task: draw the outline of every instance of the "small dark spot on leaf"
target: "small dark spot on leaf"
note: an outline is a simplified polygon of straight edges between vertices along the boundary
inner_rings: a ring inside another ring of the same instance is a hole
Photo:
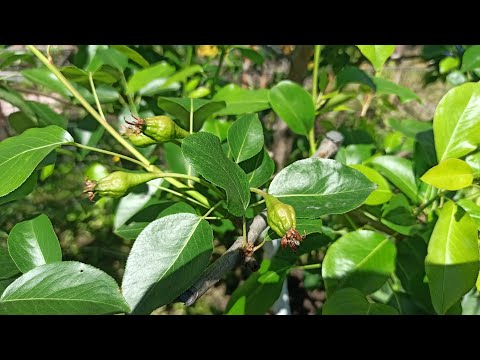
[[[81,272],[79,273],[83,273],[83,269],[79,271]]]

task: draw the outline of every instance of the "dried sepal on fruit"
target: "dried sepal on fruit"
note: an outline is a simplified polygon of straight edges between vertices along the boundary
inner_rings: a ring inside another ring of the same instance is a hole
[[[290,247],[295,253],[298,248],[305,237],[301,235],[296,229],[296,216],[295,209],[290,205],[283,203],[275,197],[271,195],[264,196],[266,201],[267,213],[267,221],[270,228],[282,237],[281,242],[282,248]]]

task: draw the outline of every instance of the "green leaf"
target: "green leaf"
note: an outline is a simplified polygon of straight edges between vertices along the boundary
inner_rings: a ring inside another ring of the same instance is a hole
[[[240,51],[241,55],[251,60],[256,64],[259,65],[263,64],[264,60],[264,57],[259,52],[255,50],[250,47],[241,45],[235,45],[234,48]]]
[[[393,94],[398,96],[401,103],[405,103],[412,100],[416,100],[421,102],[419,97],[415,93],[409,89],[404,87],[385,79],[377,77],[371,77],[372,81],[376,84],[376,95],[389,94]]]
[[[191,101],[193,101],[193,130],[198,131],[202,128],[203,124],[207,118],[225,107],[225,103],[222,101],[213,101],[201,99],[177,98],[164,97],[159,97],[157,103],[158,107],[164,110],[179,119],[184,129],[189,129],[190,125],[190,117]]]
[[[465,198],[457,201],[456,203],[461,207],[469,214],[471,219],[477,224],[477,227],[480,231],[480,206],[471,200]]]
[[[390,228],[402,234],[407,236],[411,234],[417,221],[413,214],[412,209],[407,199],[404,195],[400,193],[393,196],[389,202],[382,207],[382,215],[381,222],[386,225]]]
[[[25,182],[16,189],[7,195],[0,197],[0,205],[16,200],[22,199],[31,193],[35,188],[37,184],[38,174],[34,171],[25,181]]]
[[[38,84],[46,88],[62,95],[67,98],[73,96],[58,79],[57,77],[46,68],[36,68],[34,69],[28,69],[21,71],[22,75],[33,83]]]
[[[95,147],[101,139],[106,129],[101,125],[90,115],[89,115],[84,118],[74,127],[73,131],[73,135],[76,142],[86,146]],[[90,150],[84,149],[78,149],[78,157],[80,161],[84,160],[86,156],[90,153]]]
[[[330,297],[326,301],[322,308],[322,315],[399,315],[398,311],[391,306],[382,304],[369,302],[359,290],[352,288],[346,288],[336,292]]]
[[[71,135],[62,128],[55,126],[50,126],[43,128],[35,128],[29,129],[20,135],[9,138],[0,143],[0,173],[9,175],[0,178],[0,196],[4,196],[16,189],[27,180],[39,163],[54,149],[63,144],[73,141]]]
[[[0,280],[0,296],[5,291],[12,282],[16,280],[16,278],[11,278],[4,280]],[[2,309],[0,306],[0,314],[2,314]]]
[[[441,161],[438,165],[428,170],[420,179],[424,182],[437,188],[454,191],[470,186],[473,181],[473,172],[471,167],[465,161],[458,159],[452,159],[454,158]]]
[[[269,187],[269,193],[276,196],[281,201],[291,205],[295,208],[297,217],[316,218],[326,214],[341,214],[352,210],[361,205],[375,188],[374,184],[358,171],[335,161],[328,159],[311,158],[297,161],[285,168],[276,175]]]
[[[415,177],[419,177],[423,174],[429,169],[437,164],[437,159],[435,149],[434,140],[433,129],[430,130],[419,132],[415,137],[413,160],[414,166]]]
[[[388,133],[384,138],[384,144],[385,153],[390,154],[394,152],[396,152],[400,150],[400,148],[404,142],[404,137],[402,133],[396,131],[394,132]]]
[[[396,270],[396,274],[400,281],[402,286],[409,295],[416,300],[417,304],[423,308],[427,313],[434,313],[434,310],[432,306],[428,285],[424,280],[425,278],[425,258],[427,254],[427,245],[423,239],[419,237],[407,237],[397,243]]]
[[[97,85],[96,90],[99,100],[101,104],[109,103],[117,101],[119,97],[119,93],[117,89],[116,89],[110,85],[102,84],[98,86]],[[91,92],[87,91],[85,94],[81,92],[78,85],[77,89],[85,98],[90,104],[95,104],[94,98]],[[76,84],[73,84],[75,88]]]
[[[457,68],[460,63],[459,59],[457,58],[451,57],[447,57],[443,59],[442,59],[439,64],[439,70],[440,74],[443,74],[448,73],[453,70]]]
[[[115,280],[104,272],[89,265],[73,261],[67,261],[48,264],[37,267],[22,275],[7,288],[0,299],[0,313],[32,315],[54,315],[61,314],[65,315],[106,314],[123,313],[128,312],[129,308],[122,296]]]
[[[270,105],[268,97],[268,90],[264,89],[256,90],[250,90],[241,88],[234,84],[229,84],[216,93],[212,100],[219,101],[223,101],[226,103],[226,107],[221,110],[216,114],[221,115],[239,115],[247,113],[255,113],[264,110],[269,109]]]
[[[165,156],[168,164],[168,168],[173,172],[187,174],[188,172],[188,166],[187,162],[182,153],[181,147],[176,144],[172,143],[164,143]]]
[[[476,152],[476,153],[469,155],[465,158],[466,163],[470,166],[473,172],[473,177],[476,178],[480,177],[480,152]]]
[[[28,101],[27,103],[34,112],[37,117],[39,127],[45,127],[51,125],[55,125],[60,127],[66,129],[67,125],[67,120],[61,115],[52,110],[48,105],[41,103],[33,101]]]
[[[195,209],[183,202],[164,201],[164,202],[159,203],[147,206],[141,210],[129,219],[121,226],[114,231],[118,236],[128,240],[134,240],[145,228],[148,225],[153,221],[159,218],[177,213],[190,213],[195,214]]]
[[[110,45],[110,48],[114,49],[127,56],[128,58],[144,68],[148,67],[149,66],[149,62],[140,54],[136,51],[129,47],[124,45]]]
[[[264,141],[263,128],[257,114],[247,114],[237,119],[230,128],[228,134],[228,142],[234,158],[237,163],[247,160],[258,154],[263,147]]]
[[[143,208],[157,202],[154,196],[159,190],[158,187],[162,184],[163,180],[162,178],[149,181],[148,183],[139,185],[132,189],[130,193],[120,199],[115,210],[114,229],[118,229],[122,225],[135,214]]]
[[[213,134],[217,136],[220,140],[222,142],[226,140],[228,135],[228,132],[233,123],[232,121],[226,121],[228,120],[213,118],[215,119],[207,119],[204,123],[202,129],[202,131],[208,132]]]
[[[227,208],[229,212],[235,216],[242,216],[249,204],[250,197],[249,184],[247,177],[243,170],[223,153],[219,139],[210,133],[202,132],[190,135],[183,140],[182,145],[182,152],[184,156],[194,169],[207,180],[224,189],[227,195]]]
[[[8,121],[11,127],[15,130],[17,134],[20,134],[30,128],[38,127],[38,123],[36,119],[28,117],[24,112],[20,111],[16,112],[12,112],[8,117]]]
[[[85,70],[88,72],[95,72],[99,69],[104,65],[108,65],[116,69],[122,73],[128,65],[128,57],[123,54],[119,51],[112,48],[98,48],[96,51],[94,56],[90,62]]]
[[[463,55],[461,71],[464,72],[471,71],[477,68],[480,68],[480,47],[479,45],[475,45],[468,48]]]
[[[387,124],[407,137],[415,139],[418,133],[424,132],[432,129],[432,122],[428,121],[421,121],[410,119],[400,119],[390,118],[387,120]]]
[[[5,101],[9,103],[18,108],[22,112],[29,118],[30,118],[33,123],[37,123],[37,119],[33,110],[28,103],[23,98],[19,93],[11,89],[7,88],[0,87],[0,99]]]
[[[420,202],[417,193],[417,189],[412,162],[407,159],[394,156],[381,156],[374,159],[371,163],[375,168],[406,195],[416,203]]]
[[[62,68],[61,69],[62,74],[69,80],[72,82],[89,84],[89,73],[75,66],[70,65]],[[95,83],[100,82],[104,83],[111,84],[119,80],[117,77],[110,73],[105,71],[96,71],[92,76]]]
[[[7,249],[2,246],[0,246],[0,280],[3,280],[8,279],[20,273],[20,272],[15,263],[9,254],[7,250]]]
[[[161,85],[165,83],[167,77],[174,73],[175,68],[166,62],[161,62],[143,69],[136,72],[130,77],[127,83],[127,88],[130,93],[134,93],[146,87],[147,85],[152,86],[151,82],[152,83],[157,83]]]
[[[266,183],[270,178],[274,172],[275,168],[275,164],[269,155],[265,148],[253,157],[243,162],[239,163],[239,165],[244,171],[247,175],[247,178],[251,187],[259,187]]]
[[[352,144],[345,147],[340,148],[336,155],[335,160],[340,162],[345,165],[360,164],[369,158],[370,158],[375,148],[375,146],[371,144]]]
[[[464,74],[459,71],[453,71],[447,75],[446,79],[448,84],[455,86],[458,86],[467,82],[468,80],[467,78]]]
[[[157,308],[172,301],[192,284],[206,267],[210,258],[213,248],[213,233],[207,221],[193,214],[184,213],[166,216],[154,221],[147,226],[138,237],[133,246],[126,264],[122,287],[125,298],[135,314],[148,314]]]
[[[198,98],[202,98],[207,96],[211,93],[210,88],[209,88],[205,86],[201,86],[188,93],[188,97],[196,99]]]
[[[225,313],[229,315],[263,315],[268,311],[278,298],[280,294],[288,271],[293,264],[277,256],[271,260],[263,259],[260,268],[257,272],[251,274],[247,280],[234,291],[226,307]]]
[[[269,100],[273,109],[282,120],[286,122],[290,129],[297,134],[302,135],[308,135],[308,132],[313,128],[315,117],[315,109],[311,95],[299,85],[290,81],[281,81],[269,91]]]
[[[337,88],[339,89],[349,83],[356,83],[369,86],[374,90],[377,88],[374,82],[373,82],[368,74],[356,67],[352,66],[346,66],[337,74],[336,79]]]
[[[360,51],[370,62],[378,73],[382,69],[384,64],[389,57],[394,53],[396,46],[394,45],[357,45]]]
[[[433,306],[438,314],[444,314],[474,286],[479,272],[479,258],[477,226],[467,213],[460,209],[451,201],[447,201],[440,211],[439,216],[428,245],[428,254],[425,260],[425,266],[428,279]]]
[[[364,165],[358,164],[349,166],[357,170],[367,177],[371,181],[377,185],[377,189],[372,192],[364,202],[367,205],[377,205],[382,204],[389,201],[392,196],[392,193],[388,184],[388,183],[382,175],[375,170]]]
[[[461,315],[480,315],[480,294],[477,290],[472,290],[464,296],[461,303],[462,311]]]
[[[166,88],[172,84],[176,82],[182,82],[184,81],[191,76],[195,74],[203,72],[203,68],[199,65],[193,65],[185,68],[177,72],[167,79],[167,81],[163,84],[162,84],[161,88]]]
[[[437,107],[434,115],[433,128],[435,141],[435,145],[438,161],[440,161],[450,158],[459,158],[475,150],[480,143],[480,84],[476,83],[467,83],[449,90],[445,96],[441,99]]]
[[[323,262],[322,271],[322,275],[328,295],[342,288],[353,287],[359,290],[365,294],[371,294],[380,288],[394,272],[395,266],[396,248],[392,241],[387,238],[383,235],[369,230],[359,230],[345,234],[330,246],[327,251]]]
[[[55,233],[52,225],[49,219],[46,215],[42,214],[32,219],[18,223],[12,228],[7,241],[9,252],[13,260],[23,274],[41,265],[62,261],[62,254],[58,239]]]

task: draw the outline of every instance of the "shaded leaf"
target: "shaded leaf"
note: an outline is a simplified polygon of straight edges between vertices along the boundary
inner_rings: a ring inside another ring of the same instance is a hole
[[[253,157],[243,162],[239,163],[239,165],[244,171],[247,175],[250,187],[259,187],[265,184],[270,178],[273,174],[275,169],[275,164],[269,155],[265,148]]]
[[[189,205],[183,202],[164,201],[156,204],[150,205],[142,209],[129,219],[122,225],[113,232],[119,236],[128,240],[134,240],[143,230],[147,226],[153,221],[159,218],[177,213],[190,213],[195,214],[195,210]]]
[[[398,311],[391,306],[382,304],[369,302],[359,290],[352,288],[346,288],[338,291],[328,298],[322,309],[322,314],[325,315],[398,315]]]
[[[372,77],[372,81],[376,84],[376,94],[380,95],[385,94],[393,94],[398,96],[401,103],[405,103],[412,100],[416,100],[421,102],[419,97],[411,90],[385,79],[377,77]]]
[[[125,298],[135,314],[148,314],[157,308],[172,301],[192,284],[206,267],[210,258],[213,248],[213,234],[208,222],[193,214],[185,213],[179,213],[157,219],[148,225],[138,237],[133,246],[126,264],[122,287]]]
[[[476,203],[469,199],[464,198],[457,201],[456,203],[461,207],[469,214],[471,219],[476,223],[478,229],[480,230],[480,206],[476,204]]]
[[[15,263],[9,254],[7,249],[5,247],[1,246],[0,247],[0,280],[4,280],[9,279],[16,275],[20,273],[20,271],[17,267]]]
[[[206,179],[216,185],[224,189],[227,195],[227,210],[235,216],[242,216],[249,204],[250,196],[249,185],[247,177],[241,168],[231,160],[226,157],[222,150],[219,139],[210,133],[202,132],[190,135],[183,140],[182,145],[182,152],[184,156],[194,169]]]
[[[479,272],[479,258],[477,226],[467,213],[460,209],[451,201],[447,201],[440,211],[439,216],[428,245],[428,254],[425,260],[426,273],[429,280],[429,286],[433,305],[437,314],[444,314],[474,286]]]
[[[37,117],[39,126],[44,127],[51,125],[55,125],[60,127],[66,129],[67,125],[67,120],[61,115],[52,110],[48,105],[41,103],[33,101],[28,101],[27,103],[33,111]]]
[[[213,134],[217,136],[220,140],[222,142],[226,140],[228,135],[228,132],[233,123],[232,121],[228,121],[223,119],[213,118],[215,119],[207,119],[204,123],[202,129],[202,131],[208,132]]]
[[[285,260],[277,256],[271,260],[263,259],[260,268],[257,272],[251,274],[245,282],[234,291],[227,305],[225,312],[230,315],[263,315],[270,309],[280,295],[288,270],[292,267],[293,263]]]
[[[461,71],[464,72],[471,71],[477,68],[480,68],[480,47],[479,45],[475,45],[468,48],[463,55]]]
[[[375,148],[375,146],[371,144],[352,144],[345,147],[341,147],[335,156],[335,160],[340,162],[345,165],[360,164],[369,158],[370,158]]]
[[[337,74],[336,79],[337,88],[341,88],[349,83],[356,83],[368,86],[374,90],[376,89],[376,85],[371,79],[369,75],[357,67],[353,66],[348,66],[344,68]]]
[[[31,193],[35,188],[37,184],[38,175],[35,170],[25,181],[25,182],[16,189],[4,196],[0,197],[0,205],[16,200],[22,199]]]
[[[149,63],[143,56],[133,49],[127,46],[123,45],[110,45],[110,48],[112,48],[127,56],[130,59],[136,63],[144,68],[148,67]]]
[[[28,102],[23,99],[22,95],[12,89],[0,87],[0,99],[5,101],[16,107],[21,111],[29,118],[30,118],[33,123],[37,123],[35,114],[33,110],[28,103]]]
[[[410,119],[400,119],[391,118],[387,120],[387,124],[396,130],[400,132],[406,136],[410,138],[415,138],[418,133],[421,133],[432,129],[432,122],[428,121],[421,121]]]
[[[370,294],[379,289],[387,280],[392,274],[395,268],[396,248],[392,241],[387,238],[383,235],[369,230],[358,230],[346,234],[331,245],[328,249],[323,262],[322,271],[322,275],[328,295],[342,288],[354,287],[365,294]]]

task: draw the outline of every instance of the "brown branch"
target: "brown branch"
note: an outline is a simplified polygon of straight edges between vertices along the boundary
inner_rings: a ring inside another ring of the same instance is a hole
[[[196,282],[187,290],[179,296],[178,300],[182,302],[187,306],[191,305],[209,289],[224,277],[226,273],[234,269],[243,260],[244,265],[254,271],[258,270],[258,264],[253,257],[242,257],[242,237],[238,237],[232,246],[204,271]],[[343,140],[343,135],[336,131],[330,131],[322,141],[317,151],[313,157],[327,158],[333,156],[339,148]],[[267,227],[266,214],[262,213],[254,217],[248,232],[248,242],[253,244]]]

